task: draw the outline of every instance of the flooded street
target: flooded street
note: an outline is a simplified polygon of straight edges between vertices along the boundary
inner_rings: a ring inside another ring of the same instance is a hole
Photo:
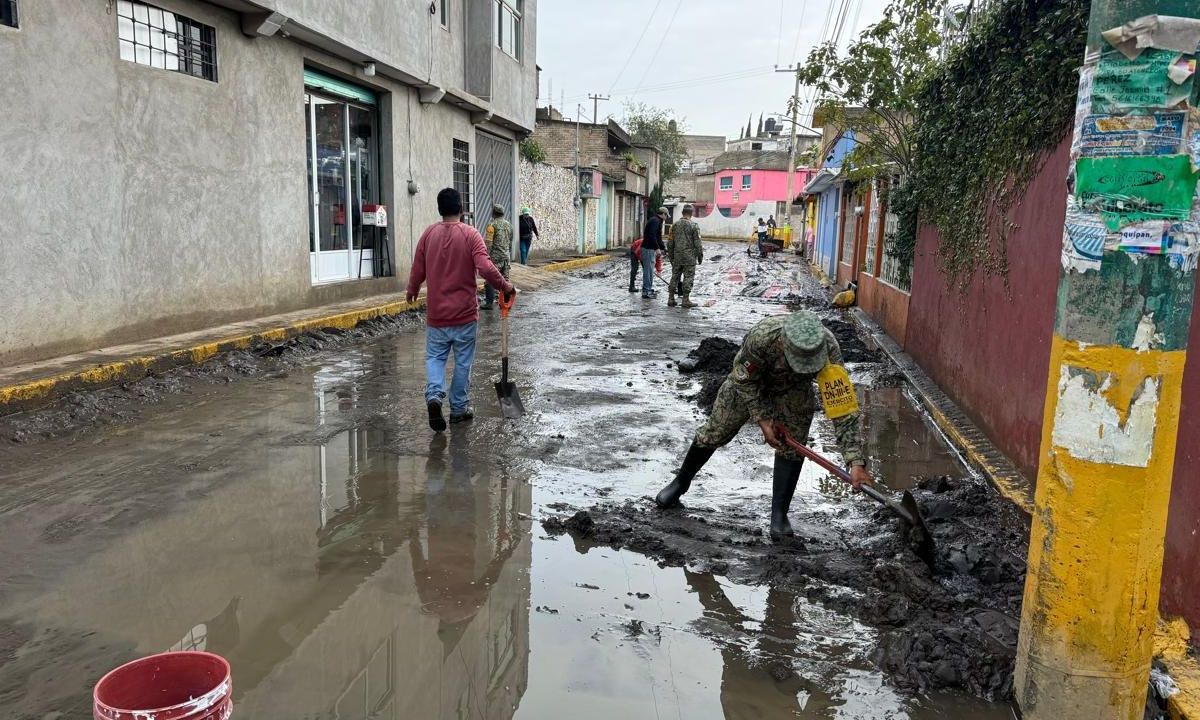
[[[106,670],[136,657],[169,649],[205,649],[226,656],[233,666],[235,719],[436,718],[886,718],[992,720],[1012,717],[1005,704],[974,698],[964,677],[950,691],[912,691],[876,654],[882,631],[846,608],[866,597],[831,603],[834,588],[754,582],[733,557],[700,563],[663,561],[662,553],[546,531],[540,521],[609,502],[633,517],[671,475],[704,413],[694,401],[701,381],[674,367],[706,336],[737,341],[755,321],[797,305],[822,306],[819,287],[797,260],[751,260],[740,245],[712,246],[697,276],[697,311],[674,311],[625,290],[628,262],[616,259],[521,296],[514,311],[511,366],[528,414],[516,424],[501,420],[491,382],[499,372],[499,317],[484,313],[472,393],[477,420],[435,437],[427,427],[422,401],[424,338],[419,327],[317,355],[290,370],[197,387],[147,407],[131,423],[103,424],[73,436],[0,446],[0,707],[5,718],[89,718],[91,686]],[[866,446],[872,470],[896,490],[943,476],[967,478],[967,471],[894,377],[863,388]],[[756,429],[747,429],[709,462],[686,501],[745,554],[764,549],[773,459]],[[897,531],[865,500],[806,463],[791,514],[799,536],[831,557],[867,553]],[[832,451],[832,427],[818,415],[812,444]],[[877,376],[880,367],[850,365],[857,381]]]

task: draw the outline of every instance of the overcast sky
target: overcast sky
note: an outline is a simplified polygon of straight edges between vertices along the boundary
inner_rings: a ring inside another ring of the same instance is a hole
[[[674,111],[685,119],[688,133],[737,136],[750,114],[784,112],[794,83],[790,75],[772,70],[806,57],[809,49],[821,40],[827,17],[849,3],[842,44],[879,18],[888,0],[592,0],[539,0],[537,64],[542,68],[541,105],[545,105],[553,89],[553,104],[571,118],[580,102],[585,108],[584,120],[592,114],[592,102],[585,97],[590,93],[611,94],[613,100],[600,103],[600,117],[621,116],[625,99],[633,98]]]

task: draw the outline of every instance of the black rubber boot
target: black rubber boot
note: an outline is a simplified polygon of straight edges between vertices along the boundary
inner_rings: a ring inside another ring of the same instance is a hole
[[[689,490],[693,478],[712,456],[717,448],[703,448],[693,442],[686,455],[683,464],[672,482],[662,489],[655,498],[656,504],[661,508],[671,508],[680,505],[679,499]]]
[[[771,539],[775,542],[781,542],[793,537],[794,533],[787,516],[804,460],[793,460],[776,454],[774,461],[770,530]]]

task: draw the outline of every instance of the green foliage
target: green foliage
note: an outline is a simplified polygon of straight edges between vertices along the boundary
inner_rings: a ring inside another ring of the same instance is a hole
[[[818,160],[820,149],[819,142],[798,153],[796,159],[797,167],[815,167]]]
[[[663,207],[664,197],[663,185],[660,182],[653,187],[649,196],[649,208],[648,213],[652,214],[656,212],[658,208]]]
[[[521,156],[530,163],[541,163],[545,162],[547,157],[543,148],[533,138],[527,138],[520,143],[519,148]]]
[[[661,181],[665,183],[678,176],[680,166],[687,158],[687,148],[683,137],[684,127],[683,119],[676,119],[671,111],[658,108],[642,103],[628,102],[625,106],[625,114],[621,123],[636,143],[652,145],[658,148],[661,154]]]
[[[825,43],[814,48],[799,72],[801,83],[815,88],[822,99],[817,110],[825,125],[854,131],[857,144],[842,166],[849,171],[860,170],[859,176],[869,177],[890,165],[907,174],[913,169],[915,152],[912,137],[912,127],[923,82],[937,70],[938,26],[946,0],[894,0],[885,10],[881,21],[867,28],[841,55],[834,43]]]
[[[941,236],[939,259],[944,272],[964,286],[977,269],[1003,274],[1007,271],[1006,239],[1015,226],[1009,216],[1050,152],[1064,140],[1073,122],[1078,66],[1084,53],[1089,5],[1088,0],[1007,0],[971,28],[964,42],[955,48],[943,66],[925,83],[917,101],[915,171],[909,176],[922,222],[935,225]]]
[[[907,284],[911,281],[912,263],[914,258],[919,224],[919,217],[915,186],[912,182],[889,188],[887,200],[889,211],[896,215],[898,220],[894,239],[887,247],[887,254],[898,260],[898,269],[899,279],[902,284]]]

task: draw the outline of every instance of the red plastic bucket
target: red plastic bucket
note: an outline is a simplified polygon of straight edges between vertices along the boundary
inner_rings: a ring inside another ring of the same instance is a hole
[[[230,664],[219,656],[204,652],[171,652],[151,656],[130,662],[109,672],[95,685],[94,694],[94,720],[228,720],[232,713],[232,682]]]

